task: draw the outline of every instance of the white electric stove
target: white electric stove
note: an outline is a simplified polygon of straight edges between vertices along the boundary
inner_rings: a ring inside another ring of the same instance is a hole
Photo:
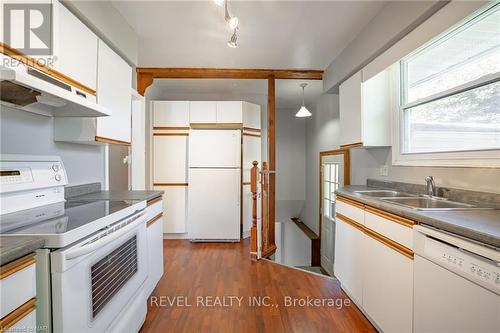
[[[141,326],[146,313],[144,283],[147,277],[147,258],[145,201],[123,200],[85,200],[64,198],[64,186],[68,183],[63,161],[57,156],[0,155],[0,235],[8,237],[23,236],[38,236],[45,240],[45,248],[37,251],[37,325],[55,332],[97,332],[114,331],[120,327],[126,327],[137,331]]]

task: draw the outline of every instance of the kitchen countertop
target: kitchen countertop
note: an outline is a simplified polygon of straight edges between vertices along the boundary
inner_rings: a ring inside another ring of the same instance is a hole
[[[431,226],[437,228],[499,248],[500,248],[500,210],[467,210],[445,211],[425,211],[417,210],[386,202],[376,198],[354,193],[353,191],[383,189],[359,185],[352,185],[342,187],[336,191],[337,194],[373,207],[378,208],[415,221],[419,223]]]
[[[96,192],[85,194],[69,198],[72,200],[78,199],[85,200],[139,200],[141,201],[146,200],[148,201],[156,198],[161,196],[165,191],[99,191]]]
[[[7,263],[22,257],[44,246],[44,242],[43,238],[39,237],[24,236],[8,237],[4,237],[0,236],[0,265],[3,265]]]

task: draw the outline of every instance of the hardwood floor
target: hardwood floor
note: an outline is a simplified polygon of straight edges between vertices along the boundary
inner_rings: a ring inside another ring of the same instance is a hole
[[[354,304],[353,305],[334,280],[301,271],[266,261],[252,262],[249,258],[249,242],[220,244],[208,243],[193,243],[183,240],[164,240],[164,275],[148,301],[148,314],[141,332],[375,332],[374,328]],[[307,306],[303,304],[290,305],[293,299],[306,301],[307,296],[319,302],[324,302],[323,306]],[[265,305],[258,306],[249,302],[249,297],[259,298]],[[328,302],[340,302],[344,304],[341,308],[328,306]]]

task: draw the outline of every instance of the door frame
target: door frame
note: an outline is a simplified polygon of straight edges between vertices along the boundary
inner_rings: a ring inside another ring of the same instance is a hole
[[[320,251],[321,253],[322,228],[322,217],[323,201],[322,197],[323,193],[323,178],[322,159],[324,156],[335,155],[344,155],[344,185],[350,185],[350,153],[349,149],[336,149],[334,150],[320,151],[319,154],[319,231]]]

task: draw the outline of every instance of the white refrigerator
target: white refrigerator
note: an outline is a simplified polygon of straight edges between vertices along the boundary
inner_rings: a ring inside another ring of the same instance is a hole
[[[189,238],[195,241],[240,241],[240,232],[241,164],[241,130],[201,129],[190,130],[189,141],[189,175],[188,210],[188,230]]]

